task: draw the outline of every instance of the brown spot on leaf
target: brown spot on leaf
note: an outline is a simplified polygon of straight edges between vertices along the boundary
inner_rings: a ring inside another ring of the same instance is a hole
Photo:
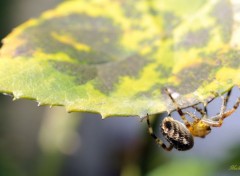
[[[178,43],[176,48],[178,49],[182,49],[183,48],[187,50],[195,47],[197,48],[201,48],[208,44],[209,37],[209,33],[210,29],[206,29],[200,29],[196,31],[192,31],[188,32],[185,36],[183,36],[181,41]]]
[[[96,85],[97,89],[99,89],[103,92],[107,93],[113,90],[114,86],[114,85],[118,83],[120,77],[125,76],[133,77],[137,78],[138,77],[140,72],[147,63],[148,63],[147,60],[138,55],[134,55],[122,60],[106,64],[100,65],[98,68],[98,80]]]
[[[219,25],[221,29],[222,33],[222,35],[224,42],[225,42],[229,41],[231,36],[233,23],[233,14],[231,6],[230,1],[226,0],[220,0],[214,8],[211,14],[216,20],[217,25]]]

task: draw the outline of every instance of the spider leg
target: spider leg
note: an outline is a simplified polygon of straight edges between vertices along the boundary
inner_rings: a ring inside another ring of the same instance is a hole
[[[223,115],[226,110],[228,101],[232,91],[232,89],[229,90],[231,91],[228,91],[226,96],[224,97],[225,96],[221,96],[222,101],[221,110],[220,108],[220,113],[217,115],[211,118],[213,121],[216,121],[221,119]],[[237,100],[236,104],[238,102]]]
[[[207,108],[208,102],[206,100],[203,104],[204,110],[205,113],[203,117],[206,118],[204,117],[208,117],[208,112]]]
[[[228,111],[218,115],[214,116],[209,122],[210,125],[214,127],[220,127],[222,124],[224,119],[232,114],[236,111],[240,104],[240,98],[238,98],[232,109],[228,110]],[[219,120],[217,121],[214,120]]]
[[[228,111],[224,113],[222,118],[224,119],[225,118],[229,116],[235,112],[239,106],[240,102],[240,98],[238,98],[238,100],[231,110]]]
[[[206,110],[205,111],[202,109],[196,106],[193,106],[194,109],[200,113],[202,117],[206,116],[207,113]],[[203,108],[205,109],[207,108]],[[188,113],[188,115],[189,115],[189,114]]]
[[[186,126],[186,127],[190,127],[191,125],[190,124],[184,115],[183,111],[181,109],[175,100],[172,96],[168,89],[166,87],[165,91],[168,96],[169,96],[173,103],[177,111],[181,117],[181,118]]]
[[[221,108],[220,114],[223,114],[225,111],[226,110],[228,101],[232,91],[232,89],[231,89],[227,92],[227,96],[226,94],[225,98],[223,98],[223,100]]]
[[[168,151],[171,151],[173,147],[173,145],[169,144],[171,145],[167,147],[160,138],[157,137],[153,131],[153,129],[150,123],[149,117],[148,113],[146,117],[147,119],[148,131],[151,136],[153,137],[157,144],[163,148],[164,149]]]
[[[235,112],[239,106],[240,102],[240,98],[239,97],[236,103],[235,103],[232,109],[228,110],[228,111],[223,113],[221,119],[220,117],[220,121],[222,118],[222,120],[229,116]]]
[[[199,121],[199,118],[195,115],[194,114],[187,111],[183,113],[186,114],[190,116],[190,117],[194,119],[194,121]]]
[[[196,106],[193,106],[194,110],[195,109],[201,114],[202,118],[208,118],[208,114],[207,105],[212,102],[215,98],[219,96],[219,93],[212,91],[211,92],[213,96],[213,97],[208,100],[204,100],[206,101],[202,102],[203,106],[203,109],[200,108]]]
[[[207,107],[208,103],[212,102],[215,98],[220,96],[219,93],[212,91],[211,93],[215,96],[213,97],[209,100],[204,101],[203,104],[203,111],[202,109],[197,107],[198,106],[193,106],[193,108],[197,110],[202,116],[203,119],[207,119],[209,120],[204,120],[207,122],[213,122],[215,124],[217,123],[215,122],[221,118],[221,114],[223,114],[226,109],[227,105],[227,103],[229,99],[232,89],[227,93],[227,94],[225,98],[223,97],[225,96],[221,96],[222,100],[222,102],[221,109],[219,114],[215,116],[210,119],[209,119],[208,112]]]

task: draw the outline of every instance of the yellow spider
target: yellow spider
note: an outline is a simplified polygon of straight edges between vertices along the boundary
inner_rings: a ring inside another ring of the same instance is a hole
[[[194,145],[194,141],[193,137],[199,137],[203,138],[211,132],[211,127],[220,127],[222,124],[224,119],[234,113],[238,107],[240,103],[240,98],[238,98],[232,109],[226,111],[227,103],[231,93],[232,89],[231,89],[224,98],[222,95],[222,103],[220,112],[217,116],[209,117],[207,111],[207,106],[206,108],[207,103],[204,103],[204,108],[203,110],[195,106],[191,106],[194,108],[201,114],[201,118],[199,118],[195,115],[189,112],[183,112],[173,97],[168,89],[165,89],[166,94],[169,96],[173,103],[183,122],[183,123],[172,118],[169,112],[168,116],[163,119],[161,127],[162,133],[165,138],[169,143],[169,146],[165,145],[161,139],[156,136],[150,123],[149,117],[148,113],[146,117],[147,118],[148,130],[149,134],[155,139],[156,143],[164,149],[168,151],[172,150],[174,148],[180,151],[190,150]],[[189,122],[184,115],[190,116],[193,120],[193,122]]]

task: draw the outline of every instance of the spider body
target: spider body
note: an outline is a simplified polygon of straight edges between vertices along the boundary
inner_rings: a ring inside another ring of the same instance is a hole
[[[238,98],[232,109],[226,111],[227,103],[231,93],[232,89],[228,92],[226,96],[222,96],[222,103],[220,113],[215,116],[211,117],[208,116],[207,107],[208,102],[203,103],[204,107],[203,109],[197,108],[199,107],[193,105],[192,107],[198,111],[201,115],[200,119],[196,115],[186,111],[182,111],[182,110],[177,103],[170,93],[169,89],[165,89],[166,94],[169,96],[173,103],[183,122],[182,123],[172,118],[169,113],[167,117],[163,119],[161,127],[162,133],[165,139],[169,142],[169,146],[166,146],[161,139],[157,137],[153,131],[152,127],[150,123],[148,113],[146,117],[147,121],[149,134],[154,138],[157,144],[163,148],[168,151],[172,150],[172,148],[182,151],[188,150],[192,148],[194,144],[194,140],[193,137],[199,137],[203,138],[211,132],[211,127],[220,127],[222,124],[224,119],[229,116],[234,112],[235,112],[238,107],[240,103],[240,98]],[[186,115],[194,120],[191,122],[187,120]],[[218,94],[215,95],[218,96]]]
[[[203,121],[201,120],[197,120],[193,122],[188,128],[189,131],[193,136],[198,137],[204,138],[207,135],[211,132],[211,128],[210,125],[209,125]]]
[[[176,120],[175,121],[172,117],[168,117],[164,119],[163,120],[161,128],[162,132],[162,133],[165,138],[172,146],[178,150],[183,151],[187,150],[193,147],[194,143],[193,137],[186,127],[185,125],[180,122]]]

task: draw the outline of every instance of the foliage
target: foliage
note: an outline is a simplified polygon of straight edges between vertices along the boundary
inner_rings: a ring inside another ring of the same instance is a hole
[[[64,2],[54,9],[46,12],[36,19],[32,19],[21,25],[5,38],[0,57],[0,92],[12,94],[14,99],[25,98],[37,100],[40,105],[64,105],[68,111],[78,111],[99,112],[103,117],[117,115],[129,116],[133,115],[144,116],[148,113],[153,114],[172,109],[172,105],[161,90],[165,87],[169,87],[183,95],[179,99],[183,107],[202,101],[211,95],[211,91],[223,93],[234,85],[240,85],[240,63],[239,42],[236,37],[240,35],[236,8],[240,4],[234,4],[227,0],[196,0],[190,3],[186,0],[141,0],[137,1],[105,0],[73,0]]]

